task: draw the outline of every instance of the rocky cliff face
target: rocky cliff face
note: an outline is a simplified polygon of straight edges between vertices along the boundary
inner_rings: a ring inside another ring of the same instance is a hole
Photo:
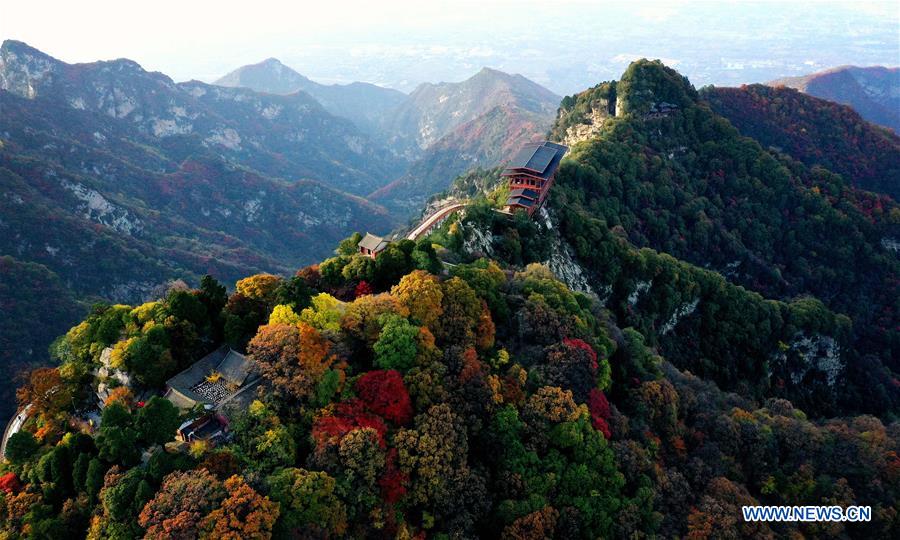
[[[61,70],[59,62],[44,53],[18,42],[6,41],[0,49],[0,87],[16,94],[32,99],[36,97],[39,89],[53,83]]]
[[[782,345],[772,360],[775,368],[784,370],[792,383],[799,386],[801,383],[812,384],[817,381],[831,387],[838,383],[846,366],[846,361],[842,356],[841,348],[833,337],[819,334],[809,335],[799,331],[790,342]]]
[[[601,83],[601,84],[575,95],[564,98],[559,108],[551,133],[551,138],[571,147],[578,143],[595,137],[608,119],[619,114],[619,104],[616,97],[616,82]]]
[[[546,206],[541,208],[537,218],[543,221],[544,226],[549,232],[548,236],[551,244],[549,257],[543,263],[564,283],[572,290],[584,293],[595,297],[602,302],[606,301],[610,292],[606,287],[601,285],[598,291],[590,283],[587,272],[576,259],[573,250],[559,235],[556,221],[552,217],[551,212]]]
[[[562,138],[562,143],[571,146],[594,137],[599,133],[605,121],[610,117],[608,100],[600,100],[596,106],[592,106],[586,116],[580,122],[568,126]]]

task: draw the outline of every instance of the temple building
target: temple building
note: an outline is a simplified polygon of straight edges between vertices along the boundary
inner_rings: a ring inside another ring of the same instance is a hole
[[[503,210],[508,214],[518,210],[525,210],[530,216],[542,206],[554,181],[556,172],[563,157],[568,150],[567,146],[546,141],[525,144],[510,162],[500,176],[507,178],[510,192]]]
[[[196,362],[188,368],[167,381],[167,390],[164,397],[180,408],[189,410],[199,404],[210,410],[221,410],[228,406],[235,406],[240,409],[245,408],[255,395],[254,389],[261,380],[251,360],[226,346],[219,348]]]
[[[366,256],[373,258],[373,259],[388,246],[389,242],[381,237],[373,235],[367,232],[364,238],[358,243],[359,253]]]

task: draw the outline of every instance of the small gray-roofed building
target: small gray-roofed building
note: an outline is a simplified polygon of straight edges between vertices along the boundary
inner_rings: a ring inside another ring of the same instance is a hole
[[[213,414],[206,414],[198,418],[188,420],[181,424],[176,432],[176,439],[185,442],[190,442],[198,440],[209,441],[216,441],[225,437],[226,432],[226,428],[223,422]]]
[[[371,234],[367,232],[363,239],[358,243],[358,247],[361,254],[369,256],[373,258],[379,253],[385,249],[389,243],[388,241],[381,237]]]
[[[189,409],[198,404],[208,405],[212,408],[219,408],[248,387],[254,386],[259,377],[251,360],[227,346],[224,345],[199,360],[183,371],[167,381],[167,390],[164,397],[180,408]]]

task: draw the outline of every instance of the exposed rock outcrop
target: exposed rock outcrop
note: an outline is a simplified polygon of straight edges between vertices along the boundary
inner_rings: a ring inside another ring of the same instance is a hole
[[[841,348],[833,337],[817,334],[811,336],[799,331],[789,343],[781,344],[779,352],[774,357],[773,365],[787,374],[792,384],[796,385],[820,378],[824,378],[824,382],[831,388],[835,385],[845,370],[845,363],[841,355]]]
[[[572,125],[567,128],[562,141],[565,145],[572,146],[579,142],[587,140],[597,135],[604,123],[610,116],[608,111],[609,105],[608,100],[601,100],[598,107],[592,108],[590,112],[586,117],[583,122]]]
[[[546,207],[542,207],[538,215],[543,220],[545,227],[551,232],[552,242],[550,257],[543,263],[564,283],[571,289],[580,292],[594,296],[599,298],[599,296],[589,283],[586,272],[575,259],[571,249],[560,237],[554,225],[550,212]],[[604,291],[604,298],[600,298],[602,302],[609,293]]]

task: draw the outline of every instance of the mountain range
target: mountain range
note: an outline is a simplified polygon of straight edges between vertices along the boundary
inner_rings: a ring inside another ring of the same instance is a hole
[[[320,86],[273,60],[234,71],[217,86],[196,81],[176,83],[163,74],[146,71],[129,59],[69,65],[21,42],[7,40],[0,48],[0,109],[4,115],[0,139],[0,177],[5,195],[0,199],[0,254],[5,255],[2,305],[25,313],[3,320],[3,359],[20,365],[43,360],[47,344],[94,301],[136,302],[156,293],[160,284],[177,278],[192,282],[208,272],[228,283],[241,276],[260,271],[286,273],[325,256],[352,229],[388,233],[412,207],[393,203],[409,196],[401,188],[378,200],[393,211],[359,197],[406,178],[420,201],[448,186],[452,178],[474,164],[497,164],[523,139],[538,137],[552,122],[553,94],[523,78],[487,69],[464,83],[433,85],[412,96],[366,84]],[[38,315],[27,299],[43,287],[57,291],[59,325],[20,324]],[[403,114],[396,140],[414,141],[422,125],[431,126],[436,140],[431,146],[412,143],[414,160],[410,169],[409,146],[397,146],[383,134],[391,114]],[[442,112],[431,116],[431,106]]]
[[[285,178],[311,178],[348,192],[363,194],[381,185],[399,166],[383,148],[347,121],[330,115],[311,97],[303,93],[281,96],[260,94],[242,89],[228,89],[194,81],[177,84],[163,74],[144,71],[136,62],[126,60],[70,65],[56,60],[20,42],[6,41],[0,51],[0,88],[21,98],[47,100],[75,110],[97,113],[122,122],[141,143],[166,146],[176,160],[192,153],[211,152],[232,163],[249,166],[265,174]]]
[[[900,133],[900,68],[890,68],[879,66],[866,67],[842,66],[802,76],[782,78],[766,83],[771,86],[786,86],[820,98],[851,106],[866,120],[892,129],[896,133]]]
[[[46,344],[94,300],[135,302],[155,293],[159,285],[175,278],[193,282],[208,272],[227,282],[260,270],[286,274],[329,253],[337,241],[353,230],[387,233],[467,169],[498,166],[523,141],[551,136],[575,147],[598,136],[608,121],[636,106],[616,97],[616,82],[606,83],[565,99],[522,77],[486,68],[463,82],[421,85],[409,95],[368,84],[321,85],[272,59],[236,70],[212,85],[196,81],[176,83],[163,74],[149,72],[129,60],[67,65],[21,42],[7,41],[0,48],[0,106],[4,114],[0,138],[0,178],[5,192],[0,201],[0,254],[5,255],[2,305],[22,315],[4,319],[3,336],[15,336],[4,349],[4,360],[22,363],[43,359]],[[852,110],[790,89],[752,86],[739,89],[706,88],[698,97],[747,136],[810,167],[819,166],[841,174],[849,184],[897,197],[898,137],[862,121]],[[26,299],[41,289],[55,290],[60,325],[19,324],[36,317]],[[784,272],[762,252],[738,252],[731,253],[766,279]],[[868,214],[890,212],[890,203],[854,195],[850,198]],[[724,271],[731,260],[692,259],[686,259]],[[727,240],[731,245],[749,242],[742,233]],[[679,254],[672,243],[649,244]],[[782,294],[796,289],[774,287],[766,292]],[[640,217],[645,228],[659,218]]]
[[[416,212],[429,195],[448,188],[452,179],[472,167],[496,165],[513,153],[521,141],[542,138],[552,123],[561,97],[524,77],[486,68],[463,82],[423,83],[407,96],[397,91],[365,83],[342,85],[325,85],[316,83],[275,59],[268,59],[259,63],[241,67],[217,80],[216,84],[231,87],[245,87],[259,92],[290,94],[301,91],[315,98],[331,113],[354,122],[358,127],[380,140],[397,155],[409,160],[410,165],[404,174],[399,174],[388,183],[370,194],[371,199],[384,205],[402,217]]]
[[[380,133],[380,126],[386,116],[404,101],[406,95],[399,91],[382,87],[368,83],[359,82],[343,85],[326,85],[315,82],[297,72],[273,57],[259,63],[241,67],[216,80],[214,84],[227,87],[244,87],[259,92],[286,95],[301,91],[311,96],[332,114],[349,120],[368,133],[374,135]]]

